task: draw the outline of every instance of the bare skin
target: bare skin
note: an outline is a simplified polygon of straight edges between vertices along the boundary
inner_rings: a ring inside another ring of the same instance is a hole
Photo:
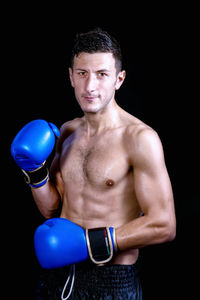
[[[83,117],[64,123],[60,130],[61,135],[57,145],[56,154],[51,166],[51,180],[38,189],[32,189],[33,196],[40,211],[47,218],[52,218],[61,200],[62,202],[61,217],[66,218],[85,228],[111,226],[116,229],[116,237],[119,250],[112,262],[119,264],[132,264],[136,262],[138,255],[138,248],[174,239],[176,224],[172,189],[165,163],[162,145],[156,132],[141,121],[126,112],[118,106],[115,100],[115,90],[119,89],[125,78],[125,71],[116,73],[115,61],[111,53],[97,53],[93,54],[81,53],[74,61],[73,69],[69,70],[71,83],[75,90],[76,98],[84,113]]]

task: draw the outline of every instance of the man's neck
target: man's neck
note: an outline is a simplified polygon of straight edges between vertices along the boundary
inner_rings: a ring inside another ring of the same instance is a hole
[[[106,129],[117,127],[119,123],[119,113],[121,109],[117,104],[115,101],[111,101],[104,109],[96,113],[86,113],[85,111],[85,128],[87,132],[88,136],[93,136],[97,134],[99,134]]]

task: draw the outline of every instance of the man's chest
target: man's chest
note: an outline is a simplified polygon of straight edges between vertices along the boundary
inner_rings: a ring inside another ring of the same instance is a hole
[[[69,184],[71,183],[84,184],[88,183],[94,186],[99,187],[114,186],[122,180],[127,175],[130,168],[128,161],[128,156],[122,141],[120,137],[118,136],[113,137],[105,136],[95,140],[91,143],[89,143],[85,140],[81,138],[77,139],[72,136],[70,136],[63,144],[60,162],[60,168],[64,182]]]

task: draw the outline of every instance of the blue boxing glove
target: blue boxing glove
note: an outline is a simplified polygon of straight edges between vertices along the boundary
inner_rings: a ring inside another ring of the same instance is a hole
[[[17,164],[22,170],[25,175],[27,183],[31,186],[36,188],[42,186],[47,182],[48,178],[48,170],[45,166],[45,162],[51,153],[54,147],[55,143],[55,136],[59,138],[59,130],[53,123],[49,123],[44,120],[39,119],[30,122],[23,127],[16,136],[13,141],[11,147],[11,153],[14,159]]]
[[[101,264],[110,261],[117,249],[115,238],[115,230],[111,227],[88,229],[85,230],[76,224],[64,218],[54,218],[46,221],[36,229],[34,240],[36,255],[41,266],[46,269],[57,268],[76,263],[83,261],[89,258],[96,264]]]

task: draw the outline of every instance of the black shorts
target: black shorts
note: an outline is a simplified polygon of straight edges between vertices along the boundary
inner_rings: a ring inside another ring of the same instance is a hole
[[[90,263],[81,263],[76,265],[75,270],[75,279],[73,289],[69,299],[78,300],[115,300],[142,300],[142,291],[137,269],[136,265],[113,265],[97,266]],[[62,268],[58,269],[46,271],[39,282],[36,294],[36,300],[54,300],[61,299],[62,291],[69,273],[69,268]],[[65,294],[69,293],[67,289]]]

